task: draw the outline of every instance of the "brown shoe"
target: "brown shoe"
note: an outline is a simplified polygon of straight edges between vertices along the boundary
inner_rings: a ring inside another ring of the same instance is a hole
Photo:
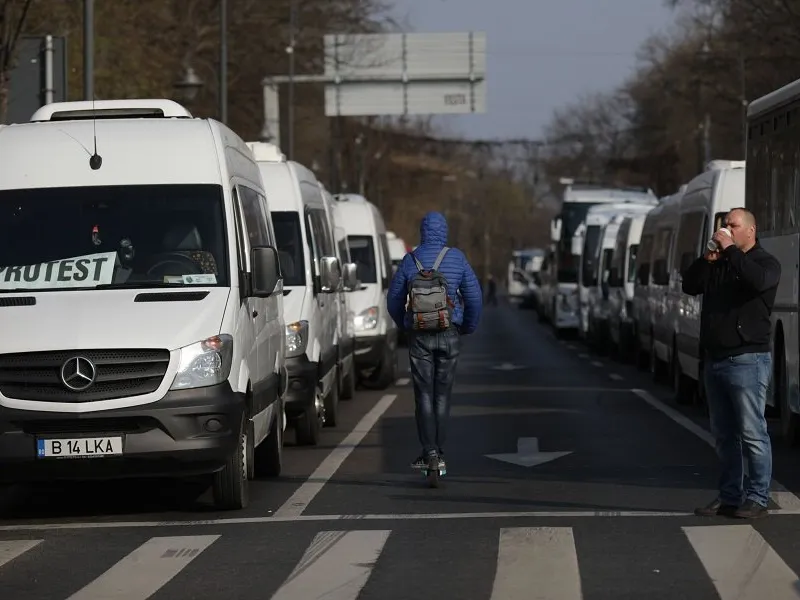
[[[754,501],[748,499],[744,504],[735,511],[734,517],[745,519],[755,519],[764,517],[768,515],[768,509]]]
[[[736,506],[722,503],[718,498],[704,507],[696,508],[693,513],[697,516],[705,517],[718,516],[734,517],[738,507]]]

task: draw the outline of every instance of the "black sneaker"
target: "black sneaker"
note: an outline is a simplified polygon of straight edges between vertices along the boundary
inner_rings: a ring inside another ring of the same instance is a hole
[[[749,519],[755,519],[764,517],[768,515],[768,509],[765,507],[752,500],[748,499],[744,504],[735,511],[734,515],[736,518]]]
[[[427,460],[425,456],[421,455],[412,462],[411,465],[412,468],[424,468],[427,464]]]
[[[705,517],[718,516],[724,516],[733,517],[738,509],[737,506],[722,503],[718,498],[704,507],[696,508],[693,513],[697,516]]]

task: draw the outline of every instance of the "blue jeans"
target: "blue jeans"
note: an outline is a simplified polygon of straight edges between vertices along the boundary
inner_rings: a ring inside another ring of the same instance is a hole
[[[716,450],[721,463],[722,471],[719,482],[720,501],[728,505],[741,506],[743,497],[766,507],[769,501],[772,470],[771,443],[764,414],[766,396],[772,372],[771,353],[749,353],[718,360],[705,361],[704,380],[710,415],[711,431],[716,443]],[[748,486],[744,488],[744,461],[746,457],[748,468]]]
[[[418,436],[425,457],[434,453],[443,454],[443,448],[446,438],[446,428],[450,405],[450,398],[460,351],[460,335],[454,327],[445,331],[436,333],[409,332],[409,352],[416,407],[415,413]]]

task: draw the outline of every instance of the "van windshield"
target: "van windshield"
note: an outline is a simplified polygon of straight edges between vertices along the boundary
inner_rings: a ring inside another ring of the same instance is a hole
[[[229,282],[222,191],[219,185],[176,184],[172,185],[138,185],[0,190],[0,293],[33,290],[37,291],[201,286],[227,286]]]
[[[348,236],[348,243],[352,260],[357,266],[357,278],[362,283],[378,283],[373,240],[371,236]]]
[[[284,286],[305,286],[305,266],[299,216],[297,212],[291,211],[273,211],[271,215],[279,254]]]

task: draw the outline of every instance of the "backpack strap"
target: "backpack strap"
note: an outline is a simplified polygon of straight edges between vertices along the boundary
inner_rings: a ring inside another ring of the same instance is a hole
[[[416,265],[419,272],[423,272],[425,269],[416,256],[412,251],[411,253],[410,253]]]
[[[432,270],[437,271],[445,255],[449,249],[447,246],[444,246],[438,255],[432,268]]]

